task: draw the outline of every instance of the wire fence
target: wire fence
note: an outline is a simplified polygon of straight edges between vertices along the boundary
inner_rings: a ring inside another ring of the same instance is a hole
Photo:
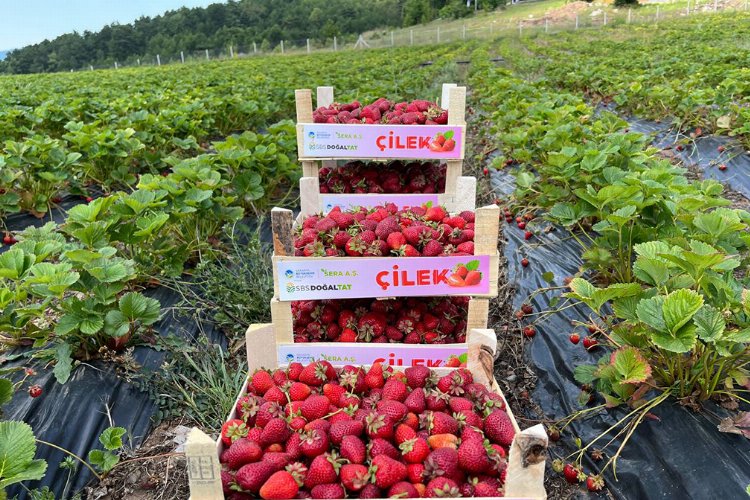
[[[242,45],[232,45],[222,48],[133,57],[123,62],[116,61],[109,65],[88,65],[88,70],[146,66],[154,66],[275,55],[299,55],[328,52],[374,49],[448,43],[474,39],[490,39],[513,36],[522,37],[538,33],[552,33],[626,25],[652,25],[696,15],[749,11],[749,0],[708,0],[702,1],[688,0],[684,7],[668,3],[656,4],[656,8],[644,14],[640,9],[588,9],[577,12],[571,10],[561,16],[514,19],[508,18],[477,26],[468,24],[446,27],[402,29],[397,31],[386,31],[366,36],[340,38],[336,37],[323,41],[310,39],[298,40],[283,40],[273,46],[267,42]]]

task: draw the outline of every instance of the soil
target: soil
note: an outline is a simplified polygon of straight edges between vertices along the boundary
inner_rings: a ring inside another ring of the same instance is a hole
[[[121,465],[115,467],[103,481],[86,489],[84,497],[88,499],[121,500],[161,500],[186,499],[190,497],[185,458],[180,446],[186,438],[190,423],[180,420],[163,422],[154,429],[140,448],[121,454]]]

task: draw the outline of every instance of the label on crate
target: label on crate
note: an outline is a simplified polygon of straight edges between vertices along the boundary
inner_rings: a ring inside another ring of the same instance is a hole
[[[277,349],[279,366],[295,362],[305,364],[318,360],[326,360],[335,366],[341,366],[349,364],[358,365],[368,365],[378,362],[394,366],[413,366],[422,365],[430,367],[445,367],[447,359],[452,355],[456,356],[461,363],[465,363],[467,355],[467,345],[463,344],[439,346],[396,344],[378,344],[348,345],[344,344],[340,345],[308,343],[286,344],[279,344]]]
[[[332,210],[335,206],[339,206],[343,211],[362,206],[369,208],[376,206],[383,206],[387,203],[395,203],[399,210],[406,208],[422,206],[427,203],[431,203],[433,206],[438,205],[438,194],[406,194],[402,195],[386,194],[321,194],[320,196],[322,207],[322,211],[326,214]]]
[[[451,125],[385,125],[302,124],[301,158],[408,158],[431,159],[461,159],[462,127]]]
[[[473,256],[421,257],[407,258],[385,257],[336,258],[316,258],[278,261],[279,291],[281,300],[304,300],[416,296],[484,295],[490,292],[490,255]]]

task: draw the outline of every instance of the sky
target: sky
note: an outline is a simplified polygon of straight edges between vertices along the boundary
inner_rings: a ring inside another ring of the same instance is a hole
[[[144,15],[153,16],[184,6],[189,7],[206,6],[212,3],[218,3],[223,0],[0,0],[0,51],[18,48],[74,31],[97,31],[106,25],[115,22],[126,24]]]

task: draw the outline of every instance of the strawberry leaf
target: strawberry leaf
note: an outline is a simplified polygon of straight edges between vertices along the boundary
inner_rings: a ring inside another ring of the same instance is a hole
[[[473,271],[478,269],[480,263],[479,260],[473,260],[468,262],[467,262],[465,266],[466,267],[468,271]]]
[[[454,132],[453,130],[449,130],[443,134],[443,137],[447,140],[452,139],[454,136]]]

